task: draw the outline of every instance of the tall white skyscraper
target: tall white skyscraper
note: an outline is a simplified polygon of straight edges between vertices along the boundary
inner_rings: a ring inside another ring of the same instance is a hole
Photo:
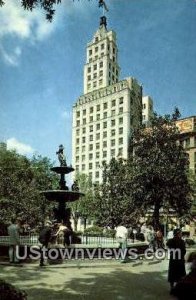
[[[120,156],[128,158],[129,141],[133,130],[142,123],[142,86],[132,77],[119,81],[120,68],[118,64],[118,51],[115,32],[111,30],[107,31],[106,17],[102,16],[100,21],[100,25],[91,42],[87,44],[87,58],[84,67],[84,94],[78,98],[73,107],[72,142],[72,163],[77,171],[88,174],[92,179],[93,182],[100,182],[102,177],[101,165],[103,160],[109,162],[111,158]]]

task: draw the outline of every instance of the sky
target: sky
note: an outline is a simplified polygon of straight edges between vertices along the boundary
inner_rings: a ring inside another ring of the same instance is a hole
[[[37,9],[32,12],[24,11],[20,6],[20,0],[6,0],[6,5],[0,9],[0,141],[7,142],[8,149],[14,148],[20,153],[30,157],[35,154],[49,157],[52,161],[56,160],[56,152],[60,143],[64,145],[68,164],[71,163],[71,146],[72,106],[83,93],[83,68],[86,57],[86,44],[90,42],[99,26],[99,19],[102,14],[102,9],[98,8],[98,0],[83,0],[77,1],[65,0],[58,6],[52,23],[47,22],[43,11]],[[149,95],[153,98],[155,111],[161,114],[170,114],[176,105],[180,110],[182,117],[196,115],[196,0],[105,0],[109,10],[107,14],[108,28],[116,31],[119,54],[119,62],[121,69],[120,80],[129,76],[136,78],[143,86],[144,95]]]

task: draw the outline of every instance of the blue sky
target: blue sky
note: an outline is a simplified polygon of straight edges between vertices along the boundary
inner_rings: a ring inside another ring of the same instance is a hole
[[[99,19],[102,11],[97,7],[98,0],[82,0],[78,1],[64,0],[62,5],[58,6],[54,20],[51,24],[46,21],[43,12],[37,10],[32,13],[23,11],[18,5],[16,0],[7,0],[8,4],[0,10],[0,135],[0,141],[7,141],[10,148],[15,147],[19,152],[29,156],[33,153],[37,153],[55,160],[55,152],[61,143],[65,145],[68,163],[71,162],[71,142],[72,106],[76,100],[83,92],[83,66],[85,62],[86,45],[92,38],[99,25]],[[171,113],[174,106],[178,106],[183,117],[196,114],[196,2],[192,0],[106,0],[109,10],[107,15],[108,21],[108,29],[116,30],[119,53],[119,62],[121,69],[121,79],[130,76],[137,78],[139,82],[143,84],[144,94],[149,95],[153,98],[155,110],[160,114]]]

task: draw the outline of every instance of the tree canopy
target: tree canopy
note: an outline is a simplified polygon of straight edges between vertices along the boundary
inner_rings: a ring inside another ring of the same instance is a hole
[[[54,184],[56,184],[56,175],[53,175],[50,169],[52,165],[49,159],[40,156],[29,159],[24,156],[20,155],[13,151],[8,151],[0,148],[0,219],[2,223],[8,223],[11,217],[16,216],[33,226],[37,225],[40,222],[44,222],[44,215],[50,207],[50,203],[46,204],[45,199],[40,193],[40,191],[50,188]]]

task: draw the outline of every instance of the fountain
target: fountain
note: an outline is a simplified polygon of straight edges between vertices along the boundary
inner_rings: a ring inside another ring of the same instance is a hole
[[[58,203],[58,207],[54,209],[54,217],[57,223],[62,223],[72,230],[71,228],[71,224],[70,220],[71,210],[68,208],[66,208],[66,202],[72,202],[77,200],[82,196],[84,196],[84,194],[80,192],[79,193],[79,188],[77,182],[78,181],[75,181],[71,188],[71,190],[66,186],[65,175],[70,173],[74,171],[74,168],[71,166],[67,166],[66,160],[63,151],[65,150],[64,149],[63,145],[59,145],[59,150],[55,153],[58,155],[58,159],[60,163],[60,166],[54,167],[50,169],[60,175],[59,188],[60,189],[43,191],[41,192],[45,197],[46,199],[50,201],[54,201]]]

